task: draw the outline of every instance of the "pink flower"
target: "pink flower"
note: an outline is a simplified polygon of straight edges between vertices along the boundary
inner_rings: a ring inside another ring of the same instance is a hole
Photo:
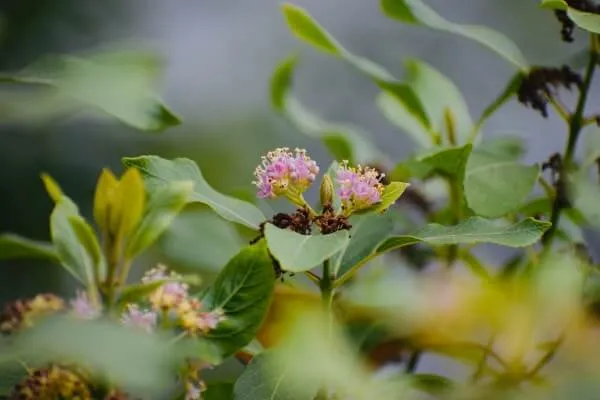
[[[97,305],[92,302],[89,297],[87,292],[78,290],[75,298],[70,301],[70,305],[74,314],[78,318],[88,320],[95,319],[101,315],[101,308]]]
[[[381,201],[381,197],[384,190],[384,186],[380,181],[383,175],[373,168],[360,166],[354,167],[349,167],[348,162],[344,161],[338,169],[336,179],[339,186],[338,193],[342,201],[344,212],[347,214],[367,208]]]
[[[131,327],[137,328],[145,331],[149,333],[153,331],[156,326],[157,322],[157,313],[153,311],[145,310],[141,310],[137,305],[129,304],[126,311],[122,316],[121,321],[124,325]]]
[[[149,296],[149,300],[155,309],[163,310],[169,308],[175,307],[187,299],[188,295],[188,285],[180,282],[166,282],[160,286]],[[172,279],[176,279],[180,277],[179,275],[172,272],[167,275],[167,267],[160,265],[155,268],[147,272],[142,279],[142,283],[149,283],[171,278]]]
[[[287,148],[278,148],[273,151],[268,152],[267,155],[262,157],[262,162],[256,169],[254,173],[256,180],[252,182],[258,188],[257,196],[261,198],[274,198],[278,196],[291,194],[298,195],[304,192],[314,181],[319,172],[319,168],[315,162],[306,153],[305,149],[295,149],[294,154]]]

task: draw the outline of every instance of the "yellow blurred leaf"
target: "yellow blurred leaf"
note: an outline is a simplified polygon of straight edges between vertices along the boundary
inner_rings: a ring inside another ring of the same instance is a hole
[[[107,169],[103,169],[96,186],[94,201],[94,218],[99,227],[104,230],[108,230],[109,226],[109,215],[110,217],[114,193],[119,183],[118,180],[112,172]]]
[[[111,230],[116,233],[118,238],[123,238],[132,232],[137,225],[141,221],[144,211],[146,197],[143,180],[139,171],[134,168],[129,168],[122,177],[118,185],[113,199],[114,213],[116,215],[113,219],[113,213],[111,213]]]
[[[63,194],[61,189],[57,182],[50,176],[46,173],[42,173],[41,178],[43,182],[47,192],[54,202],[56,203],[59,201]]]

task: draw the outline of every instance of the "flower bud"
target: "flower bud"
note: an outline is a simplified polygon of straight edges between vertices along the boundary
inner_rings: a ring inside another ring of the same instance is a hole
[[[333,200],[334,188],[333,182],[332,178],[328,175],[324,175],[320,187],[320,200],[323,207],[331,205]]]

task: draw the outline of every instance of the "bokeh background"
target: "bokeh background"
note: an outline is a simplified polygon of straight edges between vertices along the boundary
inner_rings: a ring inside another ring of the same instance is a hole
[[[294,51],[302,57],[294,87],[299,99],[327,119],[352,123],[365,129],[376,144],[396,160],[411,152],[413,146],[405,134],[387,122],[375,107],[376,87],[347,64],[318,53],[295,40],[287,30],[277,0],[104,0],[60,0],[49,2],[26,0],[3,0],[0,4],[0,72],[16,71],[46,54],[81,52],[114,43],[126,42],[152,49],[165,60],[165,71],[159,89],[166,102],[183,118],[184,124],[160,134],[139,132],[114,122],[62,119],[33,124],[10,124],[0,120],[0,232],[9,231],[38,239],[48,239],[48,218],[52,205],[39,179],[40,172],[50,172],[89,217],[95,183],[102,166],[121,172],[120,157],[146,153],[193,158],[200,165],[208,181],[221,191],[242,196],[251,189],[252,172],[262,153],[275,146],[305,147],[325,166],[330,160],[320,142],[304,137],[269,108],[268,82],[276,63]],[[513,72],[509,64],[485,48],[469,40],[420,27],[402,25],[383,17],[376,0],[293,0],[306,9],[346,47],[385,66],[397,76],[403,76],[402,62],[407,56],[422,59],[442,71],[462,90],[473,115],[477,116],[501,90]],[[430,0],[426,2],[451,21],[487,25],[508,35],[522,50],[532,64],[556,66],[568,62],[587,45],[584,35],[578,35],[574,45],[560,41],[560,27],[551,12],[539,10],[537,0]],[[229,224],[215,222],[212,215],[192,206],[188,218],[178,224],[162,244],[179,253],[178,260],[164,259],[164,254],[150,254],[137,268],[150,267],[156,258],[210,275],[236,251],[246,238]],[[542,162],[564,146],[565,125],[554,116],[546,120],[512,100],[488,122],[484,129],[486,137],[508,133],[523,136],[529,144],[528,162]],[[73,281],[59,269],[38,262],[14,261],[0,263],[0,302],[42,291],[68,292]],[[597,85],[592,90],[591,106],[600,106]]]

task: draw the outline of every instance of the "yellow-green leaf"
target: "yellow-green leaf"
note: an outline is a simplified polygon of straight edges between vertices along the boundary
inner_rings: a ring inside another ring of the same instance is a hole
[[[542,0],[540,5],[542,8],[564,10],[572,21],[579,27],[593,33],[600,34],[600,14],[593,13],[582,11],[572,7],[569,7],[566,1],[562,0]]]
[[[49,175],[45,173],[41,173],[41,178],[44,184],[46,190],[48,194],[55,203],[59,201],[63,195],[62,191],[60,187],[56,181]]]
[[[324,51],[334,54],[339,54],[338,45],[332,37],[314,21],[310,15],[304,9],[291,4],[287,3],[282,5],[283,12],[287,23],[294,34],[300,39],[310,43]]]
[[[375,210],[377,212],[382,213],[395,203],[410,185],[409,183],[399,182],[392,182],[386,186],[381,198],[381,202],[377,206]]]
[[[120,218],[118,228],[118,237],[122,238],[130,234],[134,230],[141,220],[144,212],[145,200],[146,196],[143,179],[139,170],[135,168],[129,168],[125,173],[119,182],[118,189],[119,194],[118,198],[121,204],[120,211]]]
[[[118,185],[118,180],[112,172],[107,169],[103,169],[96,186],[94,201],[94,218],[96,222],[101,229],[106,230],[109,228],[109,216],[111,212],[110,208],[112,207],[114,193]]]

